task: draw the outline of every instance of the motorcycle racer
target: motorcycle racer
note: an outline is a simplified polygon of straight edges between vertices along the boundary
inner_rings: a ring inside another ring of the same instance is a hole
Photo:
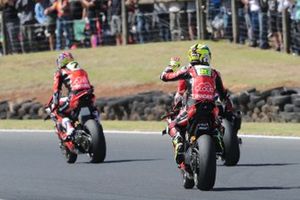
[[[54,75],[53,93],[52,102],[48,112],[56,112],[58,117],[58,118],[56,123],[60,123],[66,131],[66,137],[62,140],[72,140],[75,130],[70,119],[72,112],[78,105],[80,100],[79,96],[88,91],[89,97],[93,103],[95,97],[93,93],[93,87],[90,83],[87,72],[81,68],[79,64],[74,59],[74,58],[70,52],[64,52],[58,55],[56,62],[57,66],[57,70]],[[61,98],[63,84],[68,92],[68,96]]]
[[[168,128],[168,132],[171,137],[175,152],[175,161],[180,167],[184,162],[184,156],[183,137],[180,131],[187,126],[188,121],[192,118],[197,111],[197,104],[203,104],[208,103],[214,105],[215,97],[218,93],[219,98],[226,106],[226,110],[232,112],[232,104],[228,97],[226,88],[225,89],[219,72],[210,66],[211,56],[211,52],[207,45],[196,44],[189,48],[188,55],[189,65],[175,72],[172,67],[168,66],[162,73],[160,77],[162,81],[175,81],[180,80],[181,82],[178,86],[179,90],[178,94],[186,93],[185,95],[187,96],[185,106],[183,106],[178,115],[173,120],[169,122]],[[218,114],[214,113],[215,117]]]

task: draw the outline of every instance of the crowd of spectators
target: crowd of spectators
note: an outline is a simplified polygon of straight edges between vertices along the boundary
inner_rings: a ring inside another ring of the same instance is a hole
[[[122,45],[122,27],[121,0],[0,0],[0,10],[2,9],[6,33],[7,47],[9,53],[20,53],[44,50],[53,50],[72,49],[80,47],[94,47],[111,44]],[[196,40],[197,25],[196,20],[196,6],[194,0],[181,1],[137,0],[124,0],[127,9],[128,33],[128,43],[142,43],[156,41]],[[300,0],[238,0],[238,11],[239,43],[263,49],[273,48],[277,51],[281,51],[283,47],[282,11],[288,8],[289,19],[291,26],[289,30],[292,42],[292,53],[300,55]],[[206,0],[205,4],[206,8],[206,21],[208,36],[211,40],[226,39],[232,40],[232,0]]]
[[[239,29],[239,33],[238,42],[242,44],[248,43],[247,44],[252,47],[258,47],[262,49],[266,49],[273,48],[277,51],[283,51],[283,34],[282,13],[287,8],[288,20],[287,24],[291,26],[288,30],[292,45],[291,49],[293,54],[299,55],[300,51],[300,0],[240,0],[237,2],[238,6],[237,15],[239,23],[238,25]],[[211,33],[211,39],[227,38],[232,41],[232,13],[231,0],[210,0],[208,6],[208,29]]]

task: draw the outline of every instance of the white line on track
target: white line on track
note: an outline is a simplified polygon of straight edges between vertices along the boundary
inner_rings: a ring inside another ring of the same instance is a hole
[[[258,135],[251,135],[243,134],[244,133],[240,134],[237,136],[244,138],[256,138],[275,139],[283,139],[296,140],[300,140],[300,137],[290,136],[274,136]],[[55,131],[53,130],[37,130],[19,129],[0,129],[0,134],[7,133],[52,133]],[[105,133],[116,134],[140,134],[145,135],[154,134],[159,135],[162,133],[160,132],[141,131],[129,131],[111,130],[104,130]]]

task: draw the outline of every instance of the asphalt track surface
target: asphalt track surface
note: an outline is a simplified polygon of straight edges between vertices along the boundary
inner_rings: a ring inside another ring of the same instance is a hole
[[[173,160],[172,149],[169,136],[165,136],[145,134],[141,135],[135,134],[124,134],[112,133],[106,134],[108,151],[106,161],[101,164],[90,164],[86,155],[80,155],[78,161],[74,164],[67,164],[62,156],[58,147],[58,139],[54,133],[28,133],[0,132],[0,199],[19,199],[23,200],[36,199],[85,199],[130,200],[184,200],[198,199],[205,200],[261,200],[300,200],[300,140],[251,138],[243,138],[243,144],[241,148],[241,159],[239,165],[235,167],[225,167],[218,160],[216,183],[212,191],[204,192],[196,189],[186,190],[182,187],[181,176]]]

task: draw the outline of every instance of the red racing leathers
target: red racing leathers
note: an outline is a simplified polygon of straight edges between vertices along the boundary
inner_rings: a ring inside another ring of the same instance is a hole
[[[186,104],[181,110],[177,117],[169,124],[169,133],[172,138],[178,133],[178,128],[183,127],[187,125],[188,120],[192,118],[196,112],[196,104],[201,103],[214,103],[216,94],[217,94],[222,102],[226,101],[227,109],[231,109],[232,106],[230,100],[227,101],[227,91],[224,87],[220,74],[217,70],[213,69],[208,66],[202,65],[196,65],[194,66],[190,65],[189,67],[183,68],[179,71],[175,72],[170,68],[166,68],[166,69],[161,75],[161,80],[166,81],[174,81],[179,80],[176,96],[182,96],[185,92],[186,99],[182,100],[186,102]],[[217,113],[216,110],[214,113],[216,118]],[[176,103],[176,98],[175,96],[175,105]]]
[[[58,121],[59,122],[66,126],[68,126],[69,121],[68,117],[71,112],[72,111],[77,108],[80,98],[77,98],[88,91],[91,96],[91,101],[94,102],[93,88],[89,81],[86,71],[78,67],[70,67],[66,66],[57,70],[54,75],[53,93],[52,106],[52,110],[58,113],[61,117]],[[68,98],[60,98],[62,87],[63,85],[67,88],[68,92]],[[72,132],[72,126],[69,131]],[[75,65],[79,63],[72,64]]]

